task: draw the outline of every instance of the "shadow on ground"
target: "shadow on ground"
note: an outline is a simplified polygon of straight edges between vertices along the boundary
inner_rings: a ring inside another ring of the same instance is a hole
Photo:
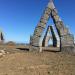
[[[15,48],[23,51],[29,51],[29,49],[25,48]]]

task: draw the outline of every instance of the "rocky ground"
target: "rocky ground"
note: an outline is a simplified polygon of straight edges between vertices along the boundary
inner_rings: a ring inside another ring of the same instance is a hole
[[[2,49],[4,48],[0,48],[0,75],[75,75],[75,54],[71,54],[59,52],[49,52],[45,51],[41,53],[31,52],[21,50],[23,51],[21,51],[16,49],[10,48],[4,49],[6,48]]]

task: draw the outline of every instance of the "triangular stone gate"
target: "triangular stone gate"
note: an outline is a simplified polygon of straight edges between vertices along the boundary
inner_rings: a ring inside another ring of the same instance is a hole
[[[71,35],[68,29],[63,23],[59,16],[58,17],[58,13],[53,2],[53,0],[50,0],[45,10],[43,15],[42,15],[40,20],[34,31],[34,33],[31,40],[30,39],[31,44],[30,45],[34,47],[39,47],[40,45],[40,39],[45,28],[48,21],[50,17],[52,18],[56,28],[59,36],[60,38],[60,47],[70,46],[74,46],[74,39],[73,35]]]
[[[46,33],[43,39],[42,46],[44,47],[48,47],[49,40],[51,39],[53,44],[53,47],[57,47],[57,38],[56,37],[52,26],[48,26]]]

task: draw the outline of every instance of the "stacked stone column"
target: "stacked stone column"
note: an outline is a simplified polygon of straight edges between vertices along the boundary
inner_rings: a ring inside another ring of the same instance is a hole
[[[61,44],[61,47],[72,46],[74,46],[74,38],[72,34],[70,34],[69,30],[63,23],[59,17],[56,9],[53,9],[51,14],[51,18],[52,17],[56,27],[58,33],[61,41],[60,40]]]
[[[2,32],[0,32],[0,44],[3,44],[4,40],[4,37]]]
[[[53,40],[53,47],[57,47],[57,40],[56,36],[54,32],[54,30],[52,26],[50,26],[50,28]]]
[[[48,6],[44,12],[43,16],[41,17],[40,21],[35,29],[34,33],[31,40],[29,41],[31,41],[31,45],[36,47],[40,47],[39,46],[40,39],[44,29],[45,29],[46,25],[51,13],[51,10]]]

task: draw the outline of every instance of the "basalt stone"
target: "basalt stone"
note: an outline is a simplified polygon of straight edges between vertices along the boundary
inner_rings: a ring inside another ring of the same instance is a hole
[[[43,18],[41,18],[40,22],[43,23],[47,23],[47,20]]]
[[[58,15],[54,16],[53,17],[54,22],[58,22],[60,18],[59,17]]]
[[[2,32],[0,32],[0,44],[3,44],[4,42],[4,37]]]
[[[70,46],[65,46],[67,47],[62,47],[61,49],[62,53],[73,54],[75,55],[74,49],[75,49],[74,47]]]
[[[61,46],[64,47],[68,47],[66,46],[70,47],[68,46],[74,47],[74,36],[72,34],[68,34],[61,37]]]
[[[44,12],[44,14],[46,14],[50,15],[51,11],[51,9],[47,7]]]
[[[41,18],[42,20],[42,18],[46,20],[48,20],[48,19],[50,15],[46,14],[44,14]]]
[[[37,27],[35,31],[34,30],[34,35],[39,36],[37,37],[41,36],[42,32],[44,28],[40,27]]]
[[[57,10],[55,9],[53,9],[51,15],[51,16],[55,16],[58,15]]]
[[[39,23],[38,26],[39,27],[43,28],[44,30],[46,26],[45,23]]]
[[[39,52],[40,51],[40,47],[36,46],[30,46],[29,49],[29,51],[33,52],[31,51]]]

